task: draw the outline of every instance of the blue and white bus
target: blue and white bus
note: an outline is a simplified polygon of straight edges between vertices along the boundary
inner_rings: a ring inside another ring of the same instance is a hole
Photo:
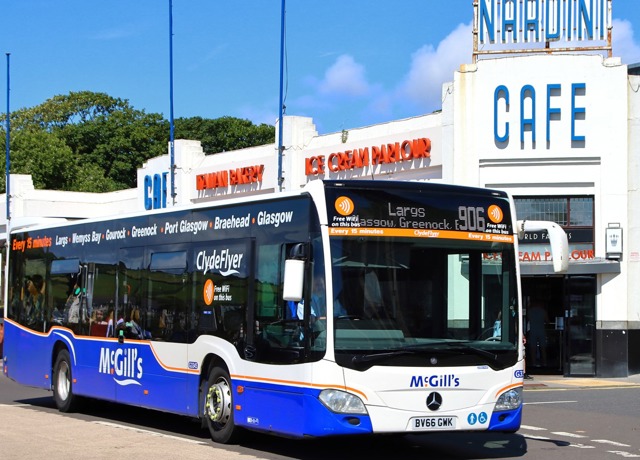
[[[557,270],[567,269],[566,234],[555,224],[515,222],[513,201],[502,191],[427,183],[383,181],[317,181],[297,190],[175,209],[17,229],[9,233],[3,373],[20,384],[51,390],[59,411],[73,411],[91,397],[198,418],[216,443],[233,443],[248,429],[296,438],[385,433],[396,434],[442,430],[517,431],[521,423],[524,362],[517,233],[541,224],[550,233]]]

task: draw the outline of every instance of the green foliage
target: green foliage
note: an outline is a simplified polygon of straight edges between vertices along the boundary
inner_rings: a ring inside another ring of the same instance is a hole
[[[210,154],[241,149],[250,147],[263,145],[275,142],[275,127],[265,124],[255,125],[250,121],[227,116],[216,119],[204,119],[200,117],[182,118],[175,119],[175,129],[174,134],[176,139],[188,139],[201,141],[204,152]]]
[[[11,140],[11,160],[10,169],[13,174],[32,174],[34,186],[39,189],[64,190],[69,188],[75,176],[76,164],[74,156],[71,150],[61,139],[45,131],[29,129],[13,133]],[[2,162],[0,183],[4,191],[6,174],[5,162]],[[6,151],[5,131],[2,131],[3,137],[1,143],[2,151]]]
[[[69,125],[80,124],[90,122],[100,116],[107,116],[116,111],[123,111],[129,109],[128,101],[110,97],[106,94],[83,91],[81,92],[71,92],[67,95],[58,95],[37,106],[12,113],[12,127],[19,129],[30,127],[37,127],[42,128],[50,132],[56,128],[63,128]]]
[[[169,140],[168,129],[168,124],[159,114],[147,114],[127,107],[122,110],[115,111],[107,115],[98,115],[90,121],[77,124],[68,125],[55,131],[75,153],[83,165],[91,163],[101,168],[105,177],[113,182],[117,190],[136,187],[137,170],[147,160],[167,153],[167,144]]]
[[[22,109],[11,113],[11,174],[31,174],[36,188],[40,189],[100,192],[112,191],[137,187],[137,170],[149,159],[167,154],[170,134],[169,122],[160,115],[133,109],[127,100],[114,98],[106,94],[83,91],[56,96],[35,107]],[[273,143],[275,139],[275,127],[264,124],[257,126],[248,121],[231,117],[213,119],[193,118],[179,118],[175,122],[175,138],[198,140],[202,142],[203,150],[208,154]],[[1,148],[5,152],[5,114],[0,119]],[[2,161],[0,184],[4,189],[5,167]]]
[[[98,164],[88,162],[78,167],[76,178],[72,186],[69,190],[81,192],[94,192],[101,193],[120,190],[117,184],[112,180],[104,175],[104,171]]]

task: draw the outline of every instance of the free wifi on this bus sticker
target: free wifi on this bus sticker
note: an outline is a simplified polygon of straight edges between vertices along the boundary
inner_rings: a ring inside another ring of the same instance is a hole
[[[341,196],[336,199],[334,206],[339,215],[347,216],[353,213],[355,207],[353,201],[349,197]]]
[[[503,213],[500,207],[496,205],[491,205],[488,209],[488,216],[491,221],[496,224],[501,223],[504,217]]]
[[[214,295],[214,284],[212,280],[208,279],[207,279],[204,285],[203,292],[204,301],[207,306],[211,305],[213,301]]]

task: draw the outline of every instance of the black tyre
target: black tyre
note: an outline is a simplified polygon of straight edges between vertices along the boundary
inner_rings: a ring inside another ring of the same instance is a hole
[[[240,437],[240,429],[235,426],[234,419],[231,382],[229,374],[226,369],[219,367],[213,367],[210,371],[205,387],[203,398],[204,402],[203,415],[211,437],[214,442],[224,444],[229,444],[236,443]]]
[[[53,384],[53,396],[58,410],[62,412],[72,412],[76,410],[79,398],[73,394],[72,379],[72,373],[70,356],[68,350],[61,350],[58,354],[54,365],[52,382]]]

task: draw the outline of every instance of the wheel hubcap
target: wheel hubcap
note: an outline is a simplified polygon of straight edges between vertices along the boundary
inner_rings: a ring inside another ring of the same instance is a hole
[[[223,380],[217,382],[209,388],[205,400],[205,412],[210,421],[218,424],[225,425],[230,418],[231,410],[231,391],[227,382]]]
[[[69,397],[70,388],[69,369],[67,364],[62,362],[58,371],[57,383],[56,381],[57,392],[61,399],[61,400],[65,400]]]

